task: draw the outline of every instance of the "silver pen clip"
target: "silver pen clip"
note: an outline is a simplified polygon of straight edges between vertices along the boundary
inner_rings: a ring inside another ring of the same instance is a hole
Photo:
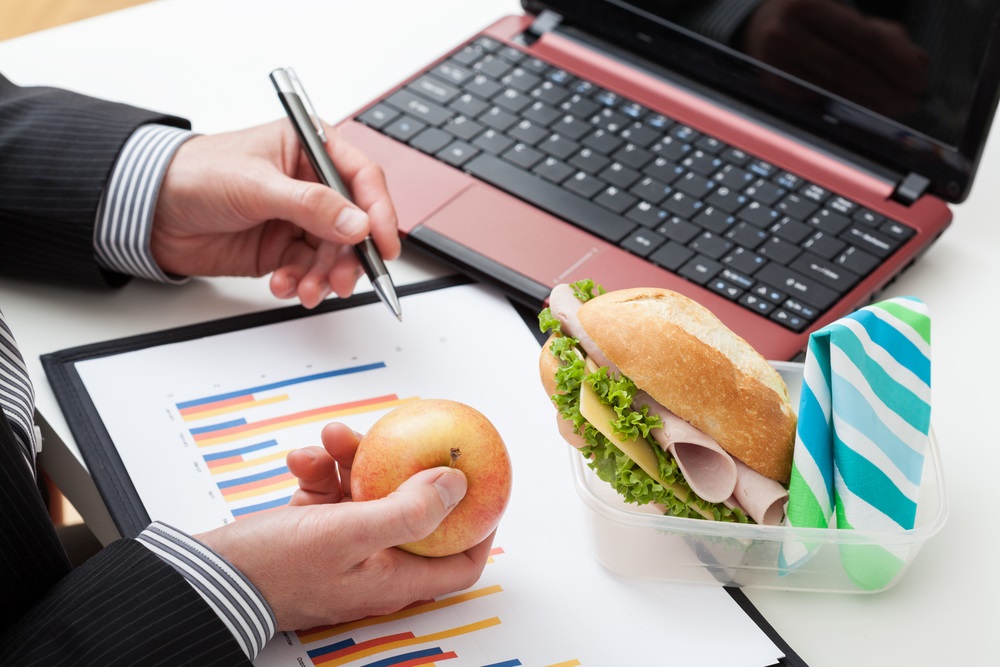
[[[312,103],[293,68],[287,66],[284,70],[288,77],[295,92],[303,102],[315,130],[321,141],[326,144],[328,140],[319,117]]]

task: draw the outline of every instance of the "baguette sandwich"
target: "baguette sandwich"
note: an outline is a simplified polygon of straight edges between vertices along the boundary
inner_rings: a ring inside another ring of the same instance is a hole
[[[563,437],[579,449],[600,478],[610,483],[626,501],[640,504],[655,503],[668,515],[729,521],[781,524],[783,518],[797,421],[782,378],[759,353],[700,304],[670,290],[649,288],[629,289],[606,293],[590,281],[556,286],[538,320],[543,331],[551,334],[540,355],[541,382],[557,408]]]

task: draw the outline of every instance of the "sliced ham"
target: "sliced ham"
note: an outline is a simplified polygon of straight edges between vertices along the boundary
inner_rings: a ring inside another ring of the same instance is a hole
[[[549,299],[549,307],[552,314],[559,322],[563,333],[578,340],[580,346],[589,358],[593,359],[599,366],[607,366],[609,374],[620,374],[618,368],[609,361],[588,335],[584,331],[576,314],[582,305],[572,287],[566,284],[559,284],[551,291]]]
[[[758,524],[767,525],[779,525],[783,522],[784,514],[784,507],[788,498],[788,492],[780,483],[757,472],[737,459],[733,459],[738,469],[738,480],[733,495],[745,512],[749,516]]]
[[[664,450],[670,453],[677,462],[682,474],[694,493],[701,498],[712,503],[723,502],[735,493],[738,471],[734,459],[713,439],[677,416],[644,392],[638,392],[633,399],[633,406],[647,405],[650,413],[660,417],[663,428],[650,431],[654,438]]]

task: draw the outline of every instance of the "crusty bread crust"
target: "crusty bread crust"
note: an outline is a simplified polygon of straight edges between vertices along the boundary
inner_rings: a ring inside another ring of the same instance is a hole
[[[546,396],[551,397],[558,392],[557,384],[555,376],[560,364],[558,359],[553,355],[550,348],[553,341],[557,335],[552,333],[543,346],[540,354],[539,363],[539,371],[540,377]]]
[[[760,473],[785,484],[789,482],[796,422],[784,381],[762,356],[703,306],[684,296],[665,289],[638,288],[609,292],[585,303],[577,314],[584,330],[619,369],[658,402],[714,439],[731,454]]]

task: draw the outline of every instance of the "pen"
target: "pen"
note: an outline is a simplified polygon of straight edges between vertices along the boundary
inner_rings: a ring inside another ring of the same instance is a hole
[[[321,182],[348,199],[350,195],[326,150],[327,137],[309,99],[295,73],[291,68],[277,68],[270,73],[270,77],[278,93],[279,98],[298,135],[307,156]],[[401,322],[401,308],[390,276],[372,238],[370,236],[354,247],[358,258],[379,298],[386,304]]]

